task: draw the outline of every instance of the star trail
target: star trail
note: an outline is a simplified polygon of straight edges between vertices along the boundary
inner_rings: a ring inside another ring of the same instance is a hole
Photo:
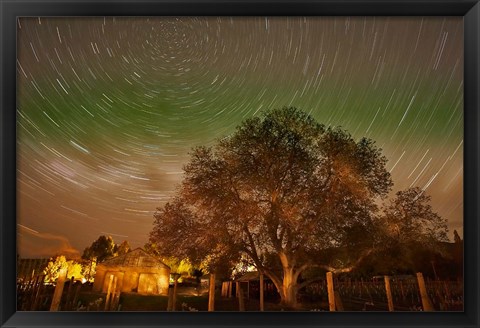
[[[451,236],[454,228],[463,235],[463,19],[458,17],[120,17],[65,18],[30,17],[17,19],[17,208],[18,250],[21,257],[44,257],[63,252],[75,256],[102,234],[109,234],[118,242],[127,239],[133,247],[143,246],[151,229],[155,209],[169,201],[182,177],[182,168],[192,147],[211,144],[232,133],[237,125],[246,118],[260,115],[264,110],[292,106],[302,109],[327,126],[341,126],[357,138],[365,136],[374,139],[388,159],[387,169],[392,175],[395,192],[416,185],[432,196],[432,208],[448,221]]]

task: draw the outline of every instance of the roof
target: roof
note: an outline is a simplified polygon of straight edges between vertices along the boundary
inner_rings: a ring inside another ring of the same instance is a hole
[[[148,253],[142,248],[137,248],[125,254],[111,258],[101,263],[102,265],[109,266],[139,267],[150,267],[165,268],[169,269],[171,268],[157,258]]]
[[[235,280],[236,281],[242,282],[243,281],[248,281],[259,280],[259,275],[258,271],[251,271],[253,272],[248,272],[246,273],[242,276]]]

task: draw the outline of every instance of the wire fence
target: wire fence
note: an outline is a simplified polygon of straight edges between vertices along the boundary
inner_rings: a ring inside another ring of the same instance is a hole
[[[388,311],[388,303],[386,291],[386,287],[384,281],[374,281],[348,280],[346,281],[334,281],[334,287],[340,296],[346,311]],[[436,311],[463,311],[463,283],[456,281],[430,281],[425,282],[428,295]],[[422,301],[419,288],[416,279],[397,280],[393,278],[390,284],[392,299],[395,311],[422,311]],[[326,280],[309,284],[301,294],[304,300],[312,302],[318,302],[325,301],[328,294]]]

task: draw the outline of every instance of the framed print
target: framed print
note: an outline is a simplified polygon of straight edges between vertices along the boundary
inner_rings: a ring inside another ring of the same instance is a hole
[[[478,327],[478,246],[479,6],[478,1],[266,1],[223,1],[103,1],[92,3],[81,1],[2,1],[2,116],[1,327],[52,326],[325,326],[413,326]]]

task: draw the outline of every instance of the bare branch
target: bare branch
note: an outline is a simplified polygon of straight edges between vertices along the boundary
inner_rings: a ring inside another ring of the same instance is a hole
[[[258,258],[258,253],[256,247],[253,237],[250,232],[246,224],[244,224],[244,230],[246,234],[250,244],[252,254],[249,255],[251,255],[253,260],[256,262],[260,263],[259,256]]]
[[[297,280],[300,274],[305,270],[311,266],[311,265],[306,263],[301,266],[296,270],[295,271],[294,276],[294,280]]]
[[[371,248],[362,253],[363,254],[359,257],[357,259],[353,264],[347,267],[343,268],[336,268],[329,265],[323,264],[313,264],[310,266],[314,267],[317,267],[322,268],[330,272],[335,273],[345,273],[350,272],[358,266],[365,258],[371,254],[374,250],[375,249]]]

